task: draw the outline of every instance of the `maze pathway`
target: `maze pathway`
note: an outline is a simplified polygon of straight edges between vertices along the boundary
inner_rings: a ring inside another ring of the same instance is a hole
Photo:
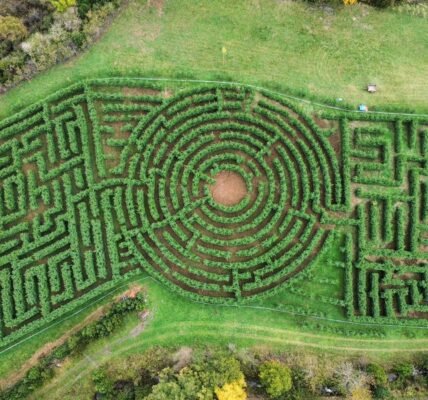
[[[295,103],[268,91],[251,89],[244,86],[213,84],[168,91],[147,82],[125,79],[86,81],[59,92],[0,123],[0,344],[10,342],[100,294],[120,280],[143,269],[168,287],[189,298],[211,302],[240,302],[270,295],[308,275],[315,260],[341,235],[344,239],[342,268],[337,271],[344,276],[344,299],[349,320],[418,324],[428,320],[428,184],[427,180],[428,120],[420,117],[346,112],[325,112],[322,119],[304,113]],[[236,204],[222,204],[211,191],[221,173],[237,175],[245,189]]]

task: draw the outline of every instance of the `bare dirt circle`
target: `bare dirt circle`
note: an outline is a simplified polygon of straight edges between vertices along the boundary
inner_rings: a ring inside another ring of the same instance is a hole
[[[211,194],[215,202],[225,206],[232,206],[237,204],[246,196],[247,192],[247,188],[244,179],[237,173],[230,171],[221,171],[214,176],[215,183],[210,186]]]

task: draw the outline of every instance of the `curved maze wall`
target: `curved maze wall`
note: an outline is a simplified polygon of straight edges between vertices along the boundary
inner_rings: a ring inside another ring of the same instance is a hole
[[[337,272],[345,277],[344,297],[348,318],[420,323],[427,315],[426,219],[428,215],[428,187],[425,182],[427,120],[382,116],[376,118],[354,113],[325,115],[322,128],[292,103],[278,95],[237,86],[199,86],[173,93],[133,79],[97,80],[72,86],[0,123],[0,342],[6,343],[102,293],[125,276],[143,269],[172,289],[191,298],[213,302],[233,302],[268,295],[307,276],[311,265],[335,238],[344,237],[343,262]],[[220,172],[233,172],[244,180],[247,194],[238,204],[226,206],[215,201],[210,190]]]

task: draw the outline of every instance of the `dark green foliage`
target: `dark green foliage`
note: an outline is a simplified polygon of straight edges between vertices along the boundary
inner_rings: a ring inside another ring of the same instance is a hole
[[[388,388],[381,386],[376,386],[373,390],[373,398],[376,399],[383,400],[387,400],[392,398],[391,394]]]
[[[313,396],[310,389],[308,384],[307,375],[303,369],[299,367],[291,368],[292,384],[292,389],[286,393],[286,400],[310,400]]]
[[[398,0],[366,0],[367,3],[372,6],[380,8],[392,7],[395,5],[397,5],[402,1]]]
[[[127,298],[119,302],[113,304],[109,311],[100,319],[88,325],[77,334],[73,335],[73,337],[69,339],[69,346],[70,350],[78,351],[82,349],[84,345],[94,340],[109,336],[123,321],[123,316],[134,311],[141,311],[144,307],[145,301],[143,296],[140,292],[135,298]]]

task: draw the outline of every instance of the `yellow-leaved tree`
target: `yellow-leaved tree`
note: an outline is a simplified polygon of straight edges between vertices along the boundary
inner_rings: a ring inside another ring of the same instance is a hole
[[[76,0],[50,0],[50,2],[55,8],[58,12],[63,12],[67,10],[67,9],[76,5]]]
[[[247,395],[245,389],[246,385],[243,375],[241,378],[230,383],[225,384],[223,387],[215,389],[215,393],[218,399],[219,400],[247,400]]]

